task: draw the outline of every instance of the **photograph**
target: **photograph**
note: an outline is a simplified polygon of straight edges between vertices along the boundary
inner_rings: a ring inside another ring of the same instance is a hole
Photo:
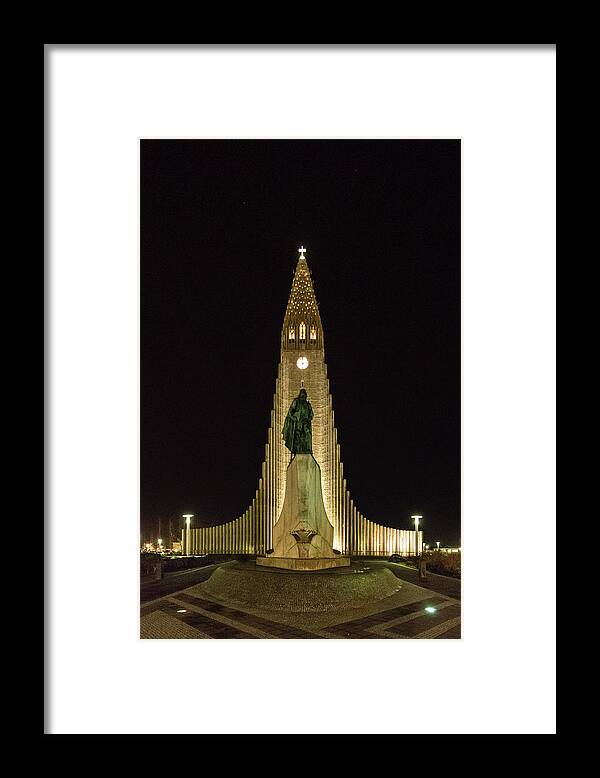
[[[147,137],[139,140],[140,264],[140,613],[139,636],[143,639],[309,638],[314,639],[461,639],[461,139],[172,139]]]
[[[44,44],[45,362],[45,734],[76,735],[392,735],[555,735],[556,714],[556,44]],[[308,690],[318,668],[327,696]],[[532,608],[523,606],[524,593],[542,591]],[[283,710],[280,701],[284,683],[294,694]]]

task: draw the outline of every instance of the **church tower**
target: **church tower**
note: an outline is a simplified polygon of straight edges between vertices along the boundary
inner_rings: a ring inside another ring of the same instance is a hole
[[[246,554],[264,555],[272,550],[272,530],[281,512],[285,495],[286,471],[291,457],[281,437],[284,421],[290,405],[302,386],[306,389],[314,414],[312,425],[313,455],[320,467],[325,510],[334,528],[333,547],[343,554],[385,556],[395,553],[404,554],[414,553],[422,544],[422,533],[388,527],[368,520],[359,512],[348,490],[341,460],[325,358],[323,329],[306,256],[306,249],[301,247],[283,323],[279,364],[263,464],[257,490],[250,506],[240,517],[221,525],[204,528],[185,528],[182,537],[183,553]]]
[[[331,474],[334,456],[334,439],[333,414],[325,361],[323,330],[310,272],[305,256],[306,248],[301,248],[282,327],[279,384],[275,393],[280,395],[279,404],[283,412],[282,427],[288,408],[302,386],[306,389],[314,414],[312,424],[313,456],[320,465],[325,509],[336,529],[332,499]],[[289,451],[282,445],[278,474],[278,506],[282,505],[285,489],[285,472],[290,459]],[[333,546],[339,550],[339,538],[336,531]]]

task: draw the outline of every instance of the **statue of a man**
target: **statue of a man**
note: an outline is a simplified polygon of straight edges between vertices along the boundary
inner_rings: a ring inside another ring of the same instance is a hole
[[[300,453],[312,453],[312,433],[311,424],[313,417],[313,411],[311,405],[307,399],[307,394],[305,389],[301,388],[298,396],[292,401],[285,420],[282,435],[284,439],[286,447],[291,451],[292,455]]]

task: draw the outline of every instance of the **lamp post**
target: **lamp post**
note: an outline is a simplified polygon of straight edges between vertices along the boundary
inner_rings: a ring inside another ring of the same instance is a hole
[[[411,515],[411,517],[414,521],[415,531],[415,554],[418,558],[419,554],[418,537],[419,526],[420,520],[424,517],[421,515]]]
[[[158,546],[158,552],[161,553],[162,553],[162,548],[163,540],[162,538],[158,538],[157,540]]]
[[[183,518],[185,519],[186,527],[184,535],[185,539],[185,546],[182,550],[183,555],[189,555],[190,539],[190,530],[191,520],[194,516],[194,514],[183,514]]]

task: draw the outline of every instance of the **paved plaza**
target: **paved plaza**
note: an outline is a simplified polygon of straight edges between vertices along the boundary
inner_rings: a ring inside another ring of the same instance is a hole
[[[367,639],[460,639],[461,632],[460,582],[438,576],[430,576],[426,588],[412,582],[415,571],[385,562],[371,563],[388,567],[398,578],[398,591],[390,596],[366,606],[321,613],[291,613],[261,610],[229,603],[207,594],[203,583],[211,574],[216,566],[176,576],[143,588],[139,636],[144,639],[280,638]]]

